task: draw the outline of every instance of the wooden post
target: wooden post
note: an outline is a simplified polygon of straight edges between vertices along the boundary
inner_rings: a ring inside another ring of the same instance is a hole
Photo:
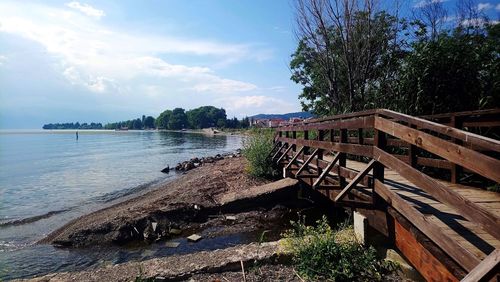
[[[408,153],[409,163],[412,167],[416,167],[417,163],[417,153],[418,147],[412,144],[409,144]],[[416,129],[416,126],[412,125],[410,125],[411,127]]]
[[[296,131],[292,131],[292,138],[295,139],[296,139]],[[293,151],[296,152],[297,151],[297,147],[294,143],[293,148],[294,146]]]
[[[361,128],[359,128],[358,131],[358,143],[361,145],[363,145],[364,141],[363,133],[363,129]]]
[[[319,164],[320,160],[323,160],[323,150],[319,150],[316,162],[316,165],[318,169],[317,174],[318,172],[318,177],[320,176],[323,170],[322,169]],[[318,130],[318,141],[323,141],[324,135],[324,130]]]
[[[451,174],[451,182],[454,183],[458,183],[459,181],[460,174],[461,174],[463,170],[461,166],[452,163]],[[451,116],[450,121],[450,126],[458,129],[462,129],[462,122],[454,116]],[[461,144],[462,143],[458,140],[453,138],[452,141],[457,144]]]
[[[346,153],[340,152],[339,161],[339,169],[338,173],[339,177],[339,182],[341,189],[344,189],[346,187],[347,183],[345,177],[339,176],[341,175],[340,170],[343,166],[344,169],[346,166]],[[348,139],[348,133],[347,129],[340,129],[340,143],[347,143]]]
[[[385,150],[387,142],[387,138],[385,133],[381,131],[375,129],[374,132],[374,145],[382,150]],[[376,179],[382,182],[384,182],[384,166],[378,162],[374,165],[373,172],[374,179]]]

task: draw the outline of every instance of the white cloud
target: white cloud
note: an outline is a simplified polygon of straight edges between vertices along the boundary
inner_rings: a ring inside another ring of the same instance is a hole
[[[471,19],[467,19],[462,21],[462,25],[467,26],[482,26],[486,24],[487,23],[494,25],[499,24],[500,22],[495,20],[489,20],[487,21],[483,18],[473,18]]]
[[[7,57],[4,55],[0,55],[0,67],[2,65],[7,61]]]
[[[420,0],[413,6],[416,8],[422,8],[429,5],[438,3],[442,3],[447,1],[449,0]]]
[[[211,92],[228,93],[254,90],[258,87],[251,83],[231,79],[219,76],[208,66],[191,66],[179,64],[171,64],[160,56],[166,54],[180,54],[199,57],[203,56],[213,60],[219,60],[214,64],[226,62],[235,62],[245,59],[257,59],[267,54],[267,50],[255,50],[253,44],[232,44],[222,43],[212,40],[197,40],[134,32],[126,33],[106,26],[74,11],[27,3],[29,8],[7,2],[0,2],[0,32],[14,34],[33,41],[45,47],[46,51],[59,60],[59,67],[63,76],[73,85],[80,85],[94,92],[103,93],[131,88],[131,80],[136,79],[134,83],[160,83],[169,83],[183,89],[188,89],[199,92]],[[67,5],[94,17],[104,16],[96,9],[76,2],[72,2]]]
[[[495,10],[500,12],[500,3],[496,5]]]
[[[479,3],[478,6],[478,10],[481,11],[486,11],[493,8],[494,6],[490,3]]]
[[[87,4],[82,4],[76,1],[75,1],[64,4],[66,5],[66,6],[79,11],[88,16],[97,18],[98,19],[106,15],[103,10],[100,10],[93,7]]]

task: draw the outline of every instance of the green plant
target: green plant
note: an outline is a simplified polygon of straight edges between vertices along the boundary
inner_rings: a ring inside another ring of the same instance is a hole
[[[384,274],[389,271],[388,266],[377,258],[375,249],[372,247],[366,247],[353,240],[338,239],[337,236],[340,231],[347,230],[345,224],[338,230],[333,230],[329,225],[325,216],[320,220],[318,220],[316,226],[306,226],[303,218],[297,222],[291,222],[293,229],[289,230],[283,234],[285,247],[291,249],[293,256],[293,260],[301,276],[309,280],[344,281],[378,281],[382,280]]]
[[[272,177],[277,174],[275,169],[273,168],[272,163],[269,157],[270,154],[274,145],[273,143],[274,131],[264,130],[254,130],[245,140],[243,146],[243,153],[244,157],[248,160],[247,171],[250,175],[257,177]]]

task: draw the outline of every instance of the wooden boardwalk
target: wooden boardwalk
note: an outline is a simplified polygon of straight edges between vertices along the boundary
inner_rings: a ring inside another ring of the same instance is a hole
[[[418,118],[386,110],[373,110],[318,119],[296,124],[286,125],[278,128],[273,151],[270,156],[273,162],[282,168],[284,176],[292,176],[331,199],[334,205],[352,208],[366,215],[370,226],[379,231],[391,241],[428,281],[487,281],[495,277],[499,280],[500,256],[500,193],[486,191],[484,185],[500,185],[500,141],[458,129],[464,125],[478,132],[488,132],[497,137],[500,126],[500,109],[483,111],[456,113]],[[461,181],[470,179],[483,184],[482,189],[466,185]]]
[[[484,230],[479,225],[472,222],[463,217],[454,209],[440,202],[424,191],[420,189],[414,184],[399,175],[398,173],[391,170],[386,170],[385,175],[386,181],[386,185],[422,213],[433,223],[437,225],[450,239],[457,242],[469,251],[481,261],[496,248],[500,248],[500,240],[496,239]],[[500,193],[486,191],[486,190],[459,184],[455,184],[445,181],[438,181],[473,202],[482,206],[500,218]],[[346,166],[360,172],[367,164],[348,160]]]

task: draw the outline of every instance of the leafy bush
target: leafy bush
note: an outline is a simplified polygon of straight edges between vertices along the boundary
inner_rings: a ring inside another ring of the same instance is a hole
[[[303,219],[298,222],[292,222],[293,229],[289,230],[282,236],[286,239],[284,245],[292,251],[297,269],[301,276],[309,280],[332,281],[378,281],[382,280],[383,276],[389,269],[384,263],[377,259],[374,247],[366,247],[358,243],[354,238],[353,231],[351,239],[346,240],[345,235],[339,236],[344,230],[353,228],[344,226],[340,229],[336,231],[332,230],[325,216],[322,219],[317,221],[317,226],[306,226]]]
[[[251,132],[244,142],[243,149],[243,154],[248,161],[247,172],[251,175],[257,177],[271,177],[277,175],[276,171],[273,167],[269,155],[271,152],[274,145],[273,143],[274,131],[263,129],[265,130],[255,130]]]

